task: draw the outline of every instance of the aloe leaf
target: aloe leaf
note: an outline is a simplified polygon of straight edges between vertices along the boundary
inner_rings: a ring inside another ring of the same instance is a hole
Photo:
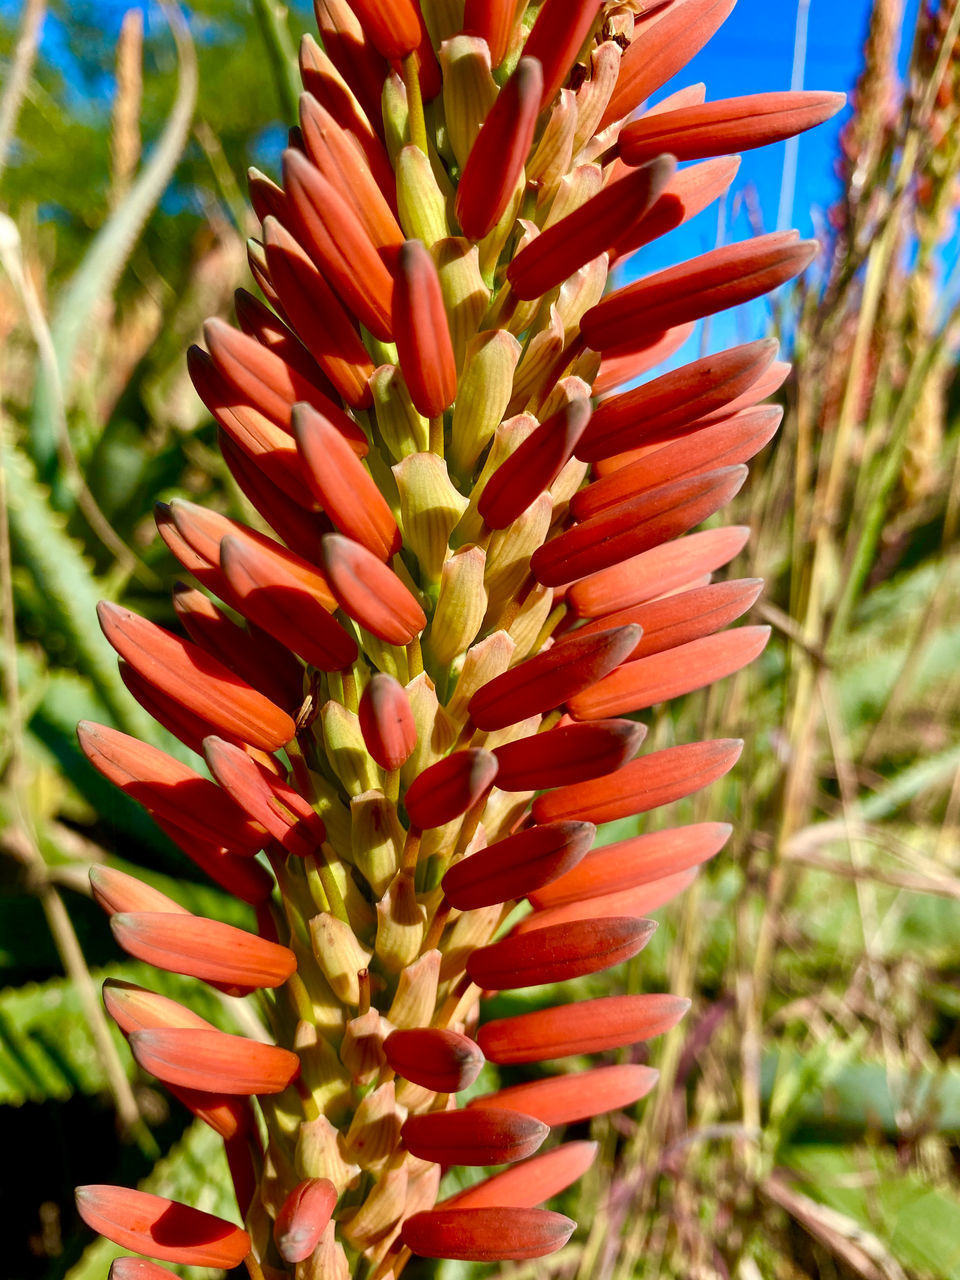
[[[810,1082],[795,1102],[791,1122],[793,1131],[803,1130],[805,1134],[845,1134],[851,1137],[877,1132],[894,1138],[905,1130],[936,1132],[949,1135],[960,1133],[960,1067],[952,1066],[915,1072],[888,1069],[883,1063],[840,1060]],[[777,1079],[787,1070],[800,1068],[803,1056],[786,1051],[772,1051],[763,1057],[762,1088],[765,1104],[770,1101]]]
[[[51,510],[46,491],[38,482],[31,461],[19,450],[5,443],[0,454],[0,462],[7,474],[7,498],[12,537],[19,562],[27,567],[74,647],[79,667],[88,676],[102,701],[119,726],[129,733],[151,740],[154,736],[150,719],[132,702],[119,676],[114,653],[96,625],[96,604],[103,594],[79,548],[64,530],[62,518]]]
[[[805,1191],[813,1198],[856,1221],[883,1242],[909,1273],[934,1276],[939,1280],[960,1280],[960,1199],[947,1188],[937,1189],[928,1180],[898,1166],[895,1154],[863,1148],[795,1147],[784,1154],[784,1164],[802,1177]]]
[[[74,983],[58,976],[44,982],[0,990],[0,1105],[18,1106],[29,1102],[64,1101],[77,1093],[92,1095],[105,1093],[109,1086]],[[220,998],[204,984],[130,960],[95,973],[98,984],[108,976],[135,983],[190,1004],[191,1008],[223,1030],[234,1031],[238,1028]],[[118,1030],[114,1036],[128,1075],[133,1079],[137,1068]]]
[[[208,1126],[197,1120],[185,1132],[183,1136],[140,1184],[140,1189],[189,1204],[206,1212],[237,1222],[239,1217],[222,1141]],[[67,1274],[64,1280],[103,1280],[113,1260],[129,1252],[104,1238],[99,1238],[85,1250],[78,1263]],[[224,1272],[205,1268],[185,1267],[172,1269],[187,1280],[217,1280]]]
[[[180,68],[176,95],[167,123],[150,157],[121,203],[100,229],[80,265],[61,294],[50,327],[61,387],[67,391],[77,343],[90,323],[97,308],[112,291],[150,215],[166,187],[186,144],[196,103],[198,82],[195,51],[186,23],[178,8],[163,6],[177,49]],[[57,391],[43,378],[36,385],[31,425],[31,448],[42,479],[52,480],[57,457],[55,407],[50,397]]]

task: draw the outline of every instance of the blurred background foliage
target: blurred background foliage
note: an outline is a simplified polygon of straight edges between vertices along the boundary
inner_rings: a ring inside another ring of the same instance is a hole
[[[735,840],[661,918],[653,944],[625,972],[577,983],[580,995],[665,987],[694,997],[692,1017],[653,1051],[663,1082],[644,1106],[593,1123],[603,1158],[564,1205],[585,1225],[563,1253],[504,1275],[609,1280],[644,1278],[960,1277],[960,553],[960,387],[956,378],[960,143],[960,2],[931,0],[905,19],[901,0],[875,0],[855,94],[836,160],[838,186],[819,267],[759,319],[789,345],[798,367],[783,394],[787,418],[732,514],[755,532],[733,574],[768,578],[758,615],[775,626],[772,646],[752,669],[652,716],[650,749],[713,735],[745,737],[746,753],[733,778],[657,817],[658,825],[716,818],[736,822]],[[184,353],[207,315],[228,314],[235,287],[248,284],[243,243],[255,228],[244,198],[245,167],[274,161],[292,117],[288,27],[274,1],[198,0],[187,31],[174,10],[129,11],[112,0],[0,5],[0,462],[0,580],[5,670],[0,725],[0,1090],[4,1272],[13,1280],[100,1280],[117,1250],[82,1230],[72,1208],[72,1185],[99,1180],[137,1184],[230,1215],[220,1144],[142,1076],[99,1008],[98,987],[108,973],[162,987],[226,1028],[244,1027],[244,1004],[122,958],[86,887],[92,862],[132,868],[196,911],[243,923],[245,909],[202,880],[140,810],[106,787],[78,756],[73,727],[80,717],[109,721],[183,754],[129,699],[95,623],[95,600],[109,596],[169,624],[175,567],[153,532],[151,503],[181,493],[252,520],[216,454],[213,430],[187,380]],[[413,1277],[457,1280],[484,1270],[450,1263],[412,1266]],[[499,998],[499,1010],[545,1001],[538,990]],[[906,80],[896,74],[900,46],[912,49]],[[635,819],[606,833],[610,841],[636,832]],[[476,1089],[495,1087],[489,1066]],[[289,32],[311,26],[296,12]]]

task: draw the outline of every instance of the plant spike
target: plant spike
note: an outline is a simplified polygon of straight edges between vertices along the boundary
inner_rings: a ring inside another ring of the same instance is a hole
[[[724,629],[755,602],[760,582],[710,580],[744,548],[746,528],[696,528],[732,499],[781,416],[761,403],[787,375],[768,340],[705,356],[625,391],[688,340],[697,320],[783,284],[809,264],[816,247],[784,232],[729,246],[607,292],[609,269],[721,198],[738,170],[724,150],[779,140],[828,118],[843,102],[833,93],[777,93],[709,103],[698,85],[630,117],[714,35],[736,0],[662,0],[638,14],[610,0],[429,4],[408,0],[316,0],[320,39],[301,43],[302,100],[279,185],[253,170],[250,197],[264,225],[248,256],[265,301],[237,293],[238,328],[210,320],[188,369],[217,424],[227,467],[276,537],[179,500],[157,509],[162,539],[199,585],[174,589],[186,639],[109,604],[100,620],[135,699],[206,760],[212,779],[112,728],[82,724],[80,744],[93,765],[145,806],[199,867],[256,909],[258,935],[200,917],[123,873],[98,868],[92,881],[119,943],[137,957],[237,994],[256,990],[269,1025],[256,1039],[225,1034],[165,996],[110,982],[104,1000],[139,1061],[224,1139],[245,1229],[140,1191],[94,1186],[77,1192],[81,1216],[114,1242],[162,1263],[247,1268],[251,1277],[396,1280],[411,1255],[491,1262],[539,1258],[564,1246],[575,1224],[541,1206],[590,1167],[596,1145],[570,1141],[534,1155],[551,1130],[635,1103],[656,1084],[653,1069],[603,1060],[575,1075],[561,1061],[540,1078],[458,1101],[491,1060],[505,1066],[617,1051],[671,1030],[690,1003],[669,993],[615,994],[489,1020],[484,993],[563,981],[614,966],[640,952],[655,926],[642,916],[681,891],[731,834],[721,822],[638,833],[591,853],[598,825],[652,810],[706,787],[733,767],[743,744],[725,739],[644,751],[645,724],[621,718],[734,672],[763,650],[767,628]],[[449,1165],[509,1165],[468,1191],[441,1201],[440,1176]],[[113,1280],[165,1280],[166,1267],[131,1257],[113,1263]],[[529,913],[500,929],[523,900]]]

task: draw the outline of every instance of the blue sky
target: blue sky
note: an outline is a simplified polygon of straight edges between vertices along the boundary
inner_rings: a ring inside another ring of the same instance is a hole
[[[658,96],[702,80],[707,85],[707,100],[790,88],[793,62],[798,0],[740,0],[731,16],[703,51]],[[858,75],[873,0],[809,0],[805,88],[850,92]],[[834,172],[838,133],[849,113],[848,109],[826,124],[800,137],[796,189],[791,222],[806,237],[813,236],[840,189]],[[786,143],[743,154],[742,166],[726,203],[724,237],[727,242],[745,239],[753,232],[742,203],[745,190],[753,188],[766,230],[776,228]],[[718,216],[716,204],[692,222],[639,253],[629,265],[630,278],[663,268],[714,248],[717,242]],[[714,349],[763,334],[769,314],[764,303],[756,303],[736,314],[726,313],[712,322],[710,346]],[[699,341],[699,332],[670,362],[676,365],[694,357]],[[911,32],[920,0],[907,0],[904,30]],[[901,67],[909,57],[909,48],[901,50]]]

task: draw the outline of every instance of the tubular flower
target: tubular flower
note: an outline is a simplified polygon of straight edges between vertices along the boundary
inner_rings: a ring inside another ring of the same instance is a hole
[[[650,1068],[599,1061],[581,1078],[564,1069],[456,1104],[484,1067],[606,1053],[667,1032],[689,1003],[668,993],[611,995],[489,1019],[484,994],[593,974],[637,955],[655,927],[641,916],[679,892],[730,835],[721,823],[652,831],[591,852],[598,826],[692,795],[733,768],[743,744],[722,740],[643,751],[644,727],[633,714],[734,672],[763,650],[765,628],[724,629],[754,603],[761,584],[710,580],[746,543],[744,528],[697,529],[741,488],[748,459],[773,437],[780,414],[761,404],[787,373],[769,341],[739,346],[622,390],[681,345],[698,319],[757,296],[803,271],[817,248],[789,233],[729,246],[608,292],[609,268],[722,197],[737,171],[726,151],[779,140],[836,112],[838,95],[783,93],[707,103],[697,87],[638,112],[723,23],[735,0],[660,0],[655,4],[317,0],[320,43],[305,36],[299,60],[306,92],[279,185],[254,172],[250,194],[264,225],[249,262],[268,305],[240,291],[237,328],[212,320],[188,361],[196,388],[218,424],[225,463],[275,537],[179,500],[158,510],[159,532],[195,585],[175,588],[182,637],[109,604],[100,615],[133,697],[204,760],[195,769],[107,727],[83,724],[79,741],[92,764],[145,807],[203,870],[254,908],[258,934],[201,918],[120,873],[97,872],[94,888],[121,946],[142,959],[240,994],[257,990],[272,1026],[255,1040],[219,1031],[164,996],[112,983],[105,999],[138,1060],[224,1136],[245,1229],[137,1191],[84,1187],[79,1210],[91,1227],[148,1259],[229,1267],[246,1258],[251,1277],[395,1280],[410,1255],[488,1261],[535,1258],[564,1246],[574,1225],[542,1204],[582,1174],[596,1149],[551,1131],[641,1099],[656,1083]],[[452,1165],[509,1166],[453,1200],[439,1201],[441,1172]],[[129,1258],[110,1274],[153,1279],[165,1269]]]

